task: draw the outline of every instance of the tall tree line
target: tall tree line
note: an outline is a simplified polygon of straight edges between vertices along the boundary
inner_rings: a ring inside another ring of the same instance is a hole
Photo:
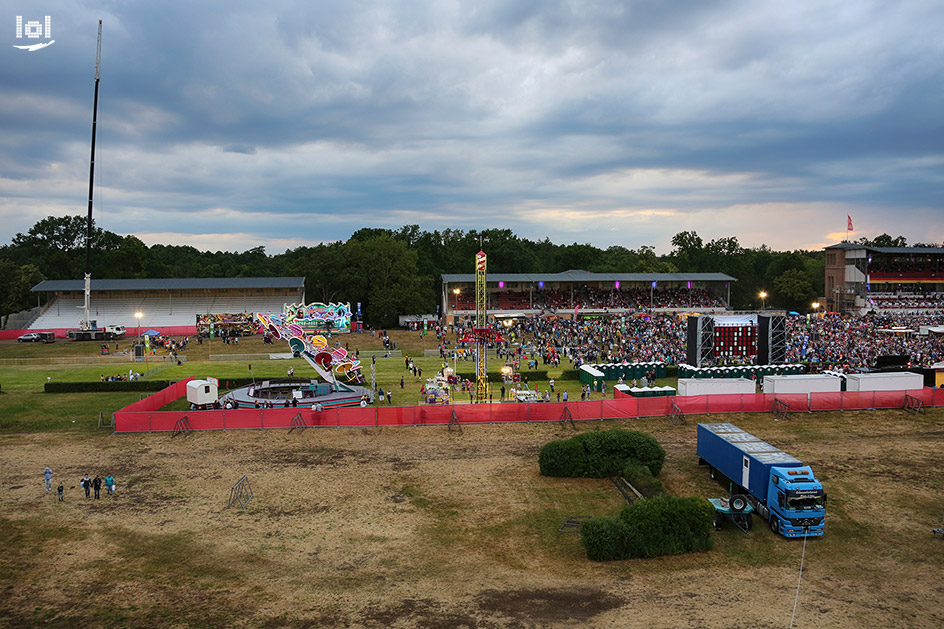
[[[308,301],[332,301],[361,302],[367,323],[379,327],[394,326],[398,314],[435,312],[440,292],[439,278],[442,273],[473,273],[474,254],[481,248],[488,252],[490,273],[553,273],[576,269],[597,272],[656,273],[661,272],[722,272],[737,278],[730,291],[734,308],[757,307],[761,290],[768,292],[768,305],[800,310],[823,293],[824,261],[823,251],[774,251],[765,246],[745,250],[734,236],[705,242],[695,231],[684,231],[673,236],[671,253],[660,256],[648,245],[633,249],[617,245],[603,249],[587,244],[556,244],[548,240],[521,239],[508,229],[424,231],[416,224],[396,229],[362,228],[345,241],[291,249],[279,255],[268,255],[262,246],[241,253],[200,251],[193,247],[161,244],[148,246],[134,236],[122,236],[93,226],[91,270],[93,278],[125,278],[305,276]],[[29,289],[43,279],[80,279],[84,272],[85,216],[42,218],[26,234],[18,233],[9,244],[0,247],[0,316],[36,305]],[[861,239],[860,244],[879,246],[903,246],[906,239],[883,234],[873,241]]]

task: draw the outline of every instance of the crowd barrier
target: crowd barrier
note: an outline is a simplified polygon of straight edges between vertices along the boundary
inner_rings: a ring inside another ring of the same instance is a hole
[[[684,414],[713,414],[770,412],[776,400],[786,404],[791,412],[880,409],[903,408],[906,395],[920,399],[925,406],[944,406],[944,390],[928,388],[906,391],[822,393],[781,395],[767,394],[739,394],[637,398],[630,397],[595,401],[548,403],[511,403],[464,405],[343,408],[319,411],[303,408],[248,409],[168,412],[157,410],[185,394],[188,378],[115,413],[116,432],[173,431],[178,420],[186,415],[194,430],[291,428],[295,417],[300,416],[304,425],[310,427],[364,427],[442,425],[450,423],[454,414],[461,424],[560,421],[566,407],[574,421],[663,416],[668,415],[674,405]]]

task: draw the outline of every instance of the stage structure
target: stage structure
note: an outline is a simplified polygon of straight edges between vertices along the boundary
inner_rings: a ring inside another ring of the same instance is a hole
[[[711,366],[721,361],[737,361],[756,357],[757,364],[781,364],[785,362],[786,338],[786,318],[782,315],[734,315],[730,316],[692,316],[688,318],[687,363],[697,367]]]
[[[487,281],[486,254],[482,250],[475,255],[476,283],[476,318],[472,331],[461,338],[460,342],[474,344],[476,361],[476,379],[474,399],[475,403],[484,403],[489,401],[489,389],[487,367],[487,351],[488,343],[504,342],[503,338],[495,331],[488,327],[487,314]]]
[[[286,306],[282,313],[255,313],[261,332],[270,334],[277,338],[288,341],[292,351],[298,353],[327,382],[335,384],[338,376],[343,376],[348,382],[363,383],[365,378],[361,372],[360,361],[356,360],[341,346],[330,347],[327,338],[320,333],[326,330],[335,332],[350,331],[351,312],[349,304],[328,304],[316,303],[305,306],[298,304]]]

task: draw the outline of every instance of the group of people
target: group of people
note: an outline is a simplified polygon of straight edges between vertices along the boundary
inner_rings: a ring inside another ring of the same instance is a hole
[[[79,485],[84,491],[86,499],[99,499],[103,486],[107,494],[114,495],[116,491],[116,483],[114,477],[110,474],[103,479],[97,475],[92,479],[87,472],[79,481]],[[52,479],[53,473],[50,467],[46,466],[43,471],[44,485],[47,492],[52,490]],[[57,501],[64,501],[65,497],[65,489],[64,484],[60,482],[57,487]]]
[[[897,314],[860,317],[837,316],[803,317],[787,317],[787,362],[808,362],[824,367],[832,367],[846,370],[875,365],[879,356],[894,355],[908,355],[913,366],[926,367],[944,360],[944,334],[916,334],[924,326],[944,325],[944,315],[917,315]],[[892,328],[905,328],[908,332],[892,332]]]

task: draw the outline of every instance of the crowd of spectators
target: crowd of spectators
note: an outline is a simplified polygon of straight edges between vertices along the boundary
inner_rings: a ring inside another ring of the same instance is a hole
[[[575,369],[585,363],[660,362],[678,364],[686,361],[687,319],[671,314],[615,316],[585,320],[559,319],[555,317],[530,317],[518,319],[512,326],[494,324],[506,342],[498,348],[500,357],[537,367],[538,362],[555,365],[567,360]],[[874,366],[881,355],[908,355],[913,366],[927,366],[944,360],[944,334],[918,334],[922,327],[944,326],[944,314],[895,314],[863,317],[830,315],[820,316],[787,316],[787,334],[786,363],[809,363],[815,370],[834,369],[847,370]],[[452,346],[444,330],[437,330],[443,352],[455,347],[462,349],[463,345]],[[901,326],[911,332],[886,332]],[[743,361],[752,362],[756,357],[744,356]],[[460,335],[467,330],[459,328]]]
[[[903,293],[899,294],[873,294],[869,299],[870,306],[877,311],[944,311],[944,294],[936,293]]]
[[[502,331],[508,342],[504,352],[519,357],[526,355],[528,359],[548,364],[559,364],[562,359],[569,361],[574,368],[586,363],[635,362],[656,362],[679,363],[685,358],[686,325],[684,320],[671,315],[655,315],[642,317],[618,317],[596,320],[577,320],[549,318],[529,318],[520,320],[514,325]],[[512,343],[518,345],[512,349]]]
[[[944,316],[901,314],[859,317],[826,316],[822,317],[787,317],[787,362],[807,362],[825,368],[853,369],[875,365],[878,357],[885,355],[909,355],[913,366],[927,366],[944,360],[944,336],[937,334],[917,335],[922,326],[944,326]],[[897,327],[906,329],[910,332],[883,332]]]
[[[869,262],[868,268],[870,273],[888,274],[893,273],[899,273],[912,274],[916,273],[929,274],[942,271],[940,268],[940,262],[932,259],[890,258],[876,257]]]
[[[552,313],[569,310],[615,310],[646,311],[651,309],[724,308],[724,300],[701,288],[657,288],[653,290],[642,288],[600,289],[588,287],[583,287],[574,291],[554,289],[523,291],[503,291],[490,294],[488,308],[503,310],[540,310]],[[471,310],[475,308],[474,295],[460,294],[451,300],[455,310]]]

